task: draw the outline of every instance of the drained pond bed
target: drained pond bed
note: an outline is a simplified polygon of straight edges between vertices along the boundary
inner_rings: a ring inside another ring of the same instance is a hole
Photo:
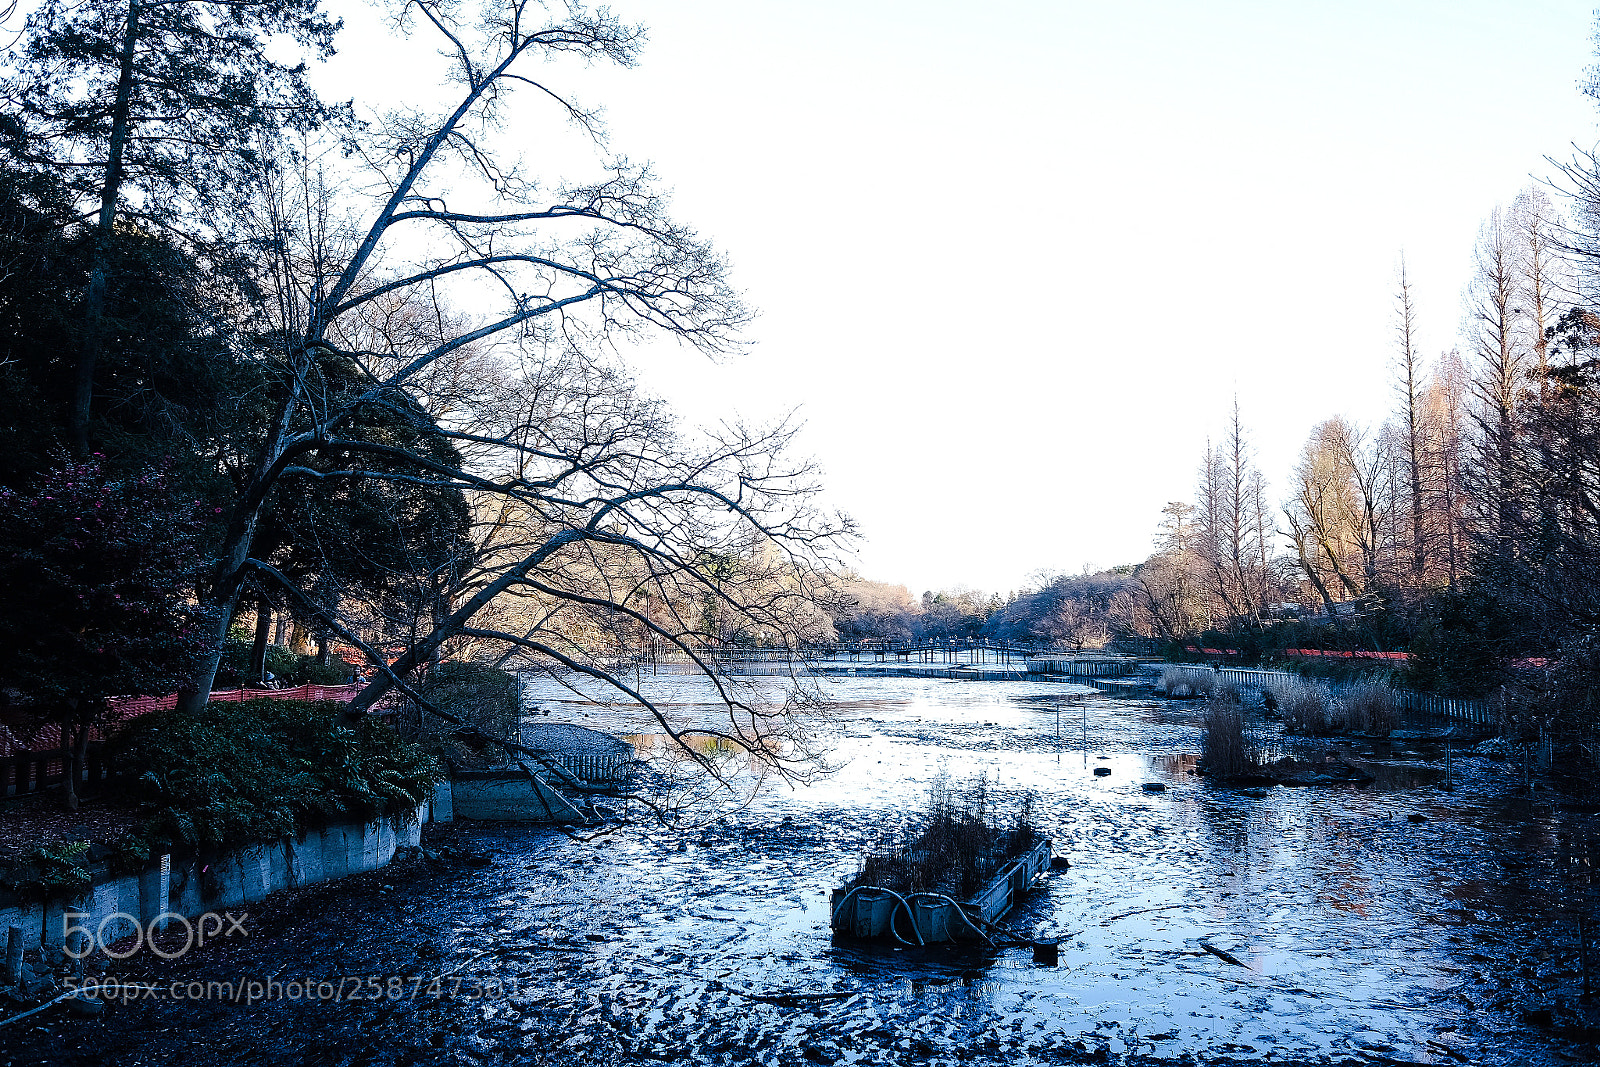
[[[840,772],[810,789],[766,791],[745,811],[691,832],[634,826],[586,843],[540,828],[462,823],[432,831],[424,843],[437,857],[273,901],[247,923],[251,933],[166,963],[143,953],[113,966],[112,977],[155,984],[259,981],[345,982],[343,998],[150,997],[112,1003],[94,1020],[47,1013],[0,1032],[0,1063],[436,1064],[958,1064],[990,1062],[1559,1064],[1594,1058],[1579,973],[1576,917],[1589,905],[1580,856],[1594,840],[1595,816],[1512,795],[1505,766],[1456,753],[1454,790],[1441,790],[1443,753],[1400,737],[1389,753],[1357,752],[1374,782],[1270,789],[1255,797],[1194,775],[1200,737],[1196,705],[1085,696],[1056,713],[1066,689],[1040,684],[868,679],[831,686],[841,704],[833,739]],[[1053,872],[1002,921],[1020,940],[1058,943],[1058,966],[1036,966],[1026,947],[851,945],[830,938],[830,892],[859,871],[860,858],[916,836],[934,782],[988,774],[996,805],[1036,795],[1031,821],[1072,867]],[[540,696],[553,717],[626,734],[640,729],[624,708],[601,711]],[[705,712],[688,689],[672,710],[688,719]]]

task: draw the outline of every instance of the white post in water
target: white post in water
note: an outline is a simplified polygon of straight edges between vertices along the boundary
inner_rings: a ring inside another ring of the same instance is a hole
[[[12,925],[8,930],[4,976],[4,985],[15,986],[20,985],[23,954],[23,933],[20,927]]]

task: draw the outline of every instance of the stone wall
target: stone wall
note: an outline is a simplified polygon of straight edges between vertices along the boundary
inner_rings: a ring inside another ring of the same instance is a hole
[[[581,824],[588,820],[568,800],[537,776],[531,776],[518,770],[457,771],[451,782],[451,804],[456,818],[544,823]]]
[[[134,920],[146,931],[164,914],[169,922],[240,909],[282,889],[302,887],[376,869],[388,863],[399,848],[419,846],[422,823],[434,817],[450,820],[450,790],[445,788],[414,811],[363,822],[337,823],[296,836],[231,851],[209,859],[199,858],[174,863],[164,855],[138,874],[113,876],[102,865],[90,866],[91,887],[70,898],[0,904],[0,928],[21,927],[27,947],[58,948],[63,944],[68,913],[80,913],[71,920],[105,943],[133,933]]]

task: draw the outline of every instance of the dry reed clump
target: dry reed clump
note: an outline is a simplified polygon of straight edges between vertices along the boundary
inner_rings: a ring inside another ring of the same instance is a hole
[[[991,798],[986,775],[981,777],[959,793],[951,790],[947,780],[942,774],[933,783],[927,820],[921,832],[911,841],[890,851],[865,856],[856,878],[849,884],[877,886],[903,894],[922,891],[941,892],[961,900],[975,894],[1006,861],[1027,851],[1041,839],[1033,818],[1033,795],[1023,795],[1009,829],[1001,829],[991,818]]]
[[[1300,681],[1295,681],[1272,686],[1268,690],[1275,699],[1278,711],[1285,719],[1285,729],[1290,733],[1313,736],[1325,736],[1335,732],[1332,701],[1328,692],[1320,686]]]
[[[1246,736],[1244,709],[1235,689],[1230,686],[1218,689],[1208,701],[1203,720],[1204,732],[1202,757],[1207,773],[1222,778],[1236,777],[1246,772],[1254,763],[1254,754]]]
[[[1397,708],[1392,688],[1382,683],[1361,683],[1346,689],[1338,698],[1313,683],[1292,682],[1270,688],[1288,732],[1310,736],[1327,736],[1351,733],[1363,733],[1375,736],[1388,736],[1397,725]]]
[[[1159,686],[1167,696],[1176,699],[1190,699],[1196,697],[1211,697],[1216,683],[1215,673],[1208,668],[1170,665],[1163,669]]]
[[[1367,682],[1350,687],[1341,697],[1342,715],[1338,716],[1344,731],[1365,733],[1372,736],[1387,737],[1396,726],[1397,714],[1395,696],[1391,687],[1383,683]]]

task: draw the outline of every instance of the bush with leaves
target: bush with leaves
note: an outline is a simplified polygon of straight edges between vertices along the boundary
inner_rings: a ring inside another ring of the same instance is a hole
[[[118,761],[126,769],[131,797],[154,808],[146,835],[196,847],[218,847],[276,838],[350,815],[366,817],[407,810],[429,796],[436,775],[434,759],[419,747],[402,740],[384,723],[368,718],[350,722],[339,703],[262,699],[233,704],[209,703],[197,715],[174,710],[145,715],[118,739]]]
[[[419,688],[421,695],[432,704],[460,719],[488,738],[515,739],[520,723],[520,702],[516,676],[488,665],[464,661],[449,661],[434,667]],[[458,765],[470,767],[485,766],[504,759],[506,753],[497,746],[477,747],[458,739],[458,725],[411,709],[402,714],[401,732],[433,752]]]
[[[301,654],[281,645],[269,645],[266,651],[264,668],[280,686],[319,685],[342,685],[350,682],[355,671],[347,662],[335,656],[324,665],[315,654]],[[223,650],[214,688],[257,685],[249,670],[251,643],[249,639],[230,636]]]
[[[0,686],[5,702],[62,727],[62,740],[75,761],[82,761],[91,729],[104,717],[110,696],[171,693],[189,674],[206,644],[199,617],[185,597],[200,566],[209,512],[201,502],[177,500],[165,467],[128,477],[110,477],[97,461],[60,466],[29,493],[0,487]],[[77,799],[69,787],[67,804],[75,808]]]

